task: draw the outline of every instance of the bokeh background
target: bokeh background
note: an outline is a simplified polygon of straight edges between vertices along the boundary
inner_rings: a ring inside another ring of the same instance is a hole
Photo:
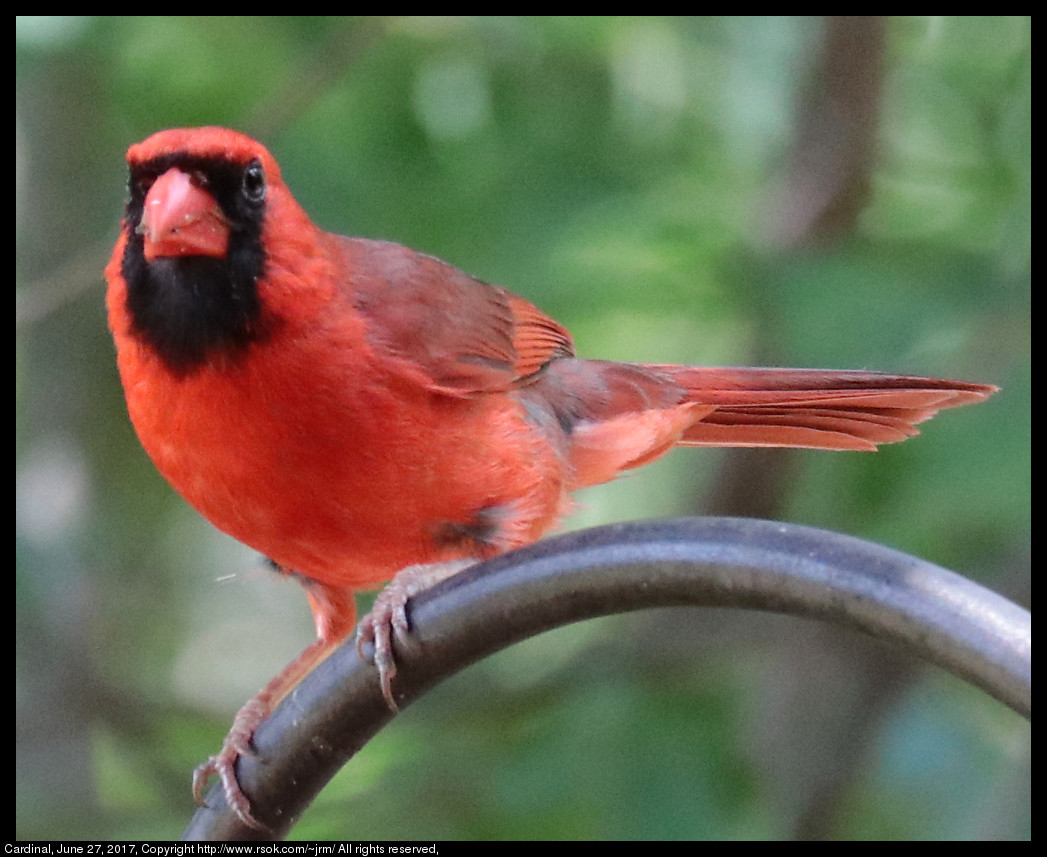
[[[648,469],[582,494],[570,526],[679,514],[748,514],[800,522],[872,539],[954,569],[1022,603],[1029,603],[1030,486],[1031,28],[1029,18],[627,18],[23,17],[16,20],[16,836],[91,840],[178,837],[191,812],[190,769],[217,748],[235,710],[312,639],[311,616],[296,584],[266,572],[256,555],[213,530],[164,484],[138,445],[125,413],[104,316],[102,270],[116,236],[125,186],[124,148],[165,126],[228,124],[266,141],[302,205],[328,230],[400,241],[521,293],[572,328],[582,355],[631,360],[865,368],[980,380],[1004,387],[989,403],[939,416],[916,440],[875,453],[677,451]],[[291,835],[298,838],[537,839],[809,838],[1020,839],[1030,836],[1029,724],[964,683],[859,636],[801,620],[735,611],[672,609],[582,623],[524,643],[462,673],[401,714],[331,783]]]

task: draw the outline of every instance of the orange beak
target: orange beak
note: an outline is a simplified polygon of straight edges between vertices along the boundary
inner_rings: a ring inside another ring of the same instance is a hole
[[[198,256],[224,257],[227,253],[230,233],[229,224],[211,193],[193,181],[191,175],[173,167],[158,178],[147,193],[142,218],[137,231],[144,236],[144,253],[147,261],[165,257]]]

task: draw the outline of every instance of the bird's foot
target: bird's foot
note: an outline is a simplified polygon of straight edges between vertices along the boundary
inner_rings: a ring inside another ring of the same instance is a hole
[[[409,566],[401,570],[377,596],[370,612],[360,620],[357,635],[357,649],[363,659],[363,646],[368,643],[374,643],[374,663],[378,670],[382,692],[390,711],[398,711],[391,684],[397,673],[393,642],[409,648],[412,644],[410,637],[410,624],[406,609],[407,601],[413,596],[454,575],[475,563],[474,558],[429,564]]]
[[[255,819],[251,812],[250,803],[240,787],[235,770],[237,759],[241,756],[251,757],[255,755],[251,745],[251,740],[257,728],[270,712],[271,707],[263,696],[259,695],[243,706],[234,719],[232,727],[224,740],[221,751],[196,768],[193,775],[193,795],[197,804],[204,806],[203,791],[212,775],[217,774],[220,779],[227,804],[244,824],[258,830],[270,830],[267,826]]]

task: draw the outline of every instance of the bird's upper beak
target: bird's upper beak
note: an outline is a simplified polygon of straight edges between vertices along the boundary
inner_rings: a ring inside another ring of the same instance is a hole
[[[188,174],[177,168],[172,168],[156,179],[147,193],[142,217],[137,231],[144,236],[144,252],[147,262],[162,257],[200,256],[223,257],[227,254],[230,231],[229,224],[213,195]]]

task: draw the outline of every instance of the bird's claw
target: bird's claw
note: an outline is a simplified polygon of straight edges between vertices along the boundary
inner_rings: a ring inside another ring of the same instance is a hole
[[[357,649],[360,656],[364,660],[363,646],[368,643],[374,643],[373,661],[379,673],[379,680],[383,696],[390,710],[395,712],[399,710],[392,691],[392,681],[397,673],[393,644],[394,636],[398,643],[409,645],[410,626],[406,611],[406,603],[413,593],[409,587],[394,585],[396,580],[379,593],[370,611],[360,622],[357,635]]]
[[[373,661],[378,671],[382,694],[390,710],[396,713],[399,709],[392,691],[392,681],[397,672],[393,643],[408,649],[414,646],[406,606],[410,598],[475,563],[475,559],[463,559],[431,564],[410,566],[400,571],[377,596],[370,612],[361,619],[357,634],[357,650],[362,660],[366,660],[363,650],[365,644],[374,643]]]
[[[202,793],[213,774],[219,776],[227,805],[245,825],[257,830],[270,831],[269,827],[253,817],[249,801],[240,788],[235,769],[237,759],[242,756],[254,758],[256,754],[251,745],[251,740],[255,731],[269,711],[263,700],[256,698],[246,704],[238,713],[219,753],[211,757],[194,770],[192,788],[195,802],[200,806],[206,806]]]

